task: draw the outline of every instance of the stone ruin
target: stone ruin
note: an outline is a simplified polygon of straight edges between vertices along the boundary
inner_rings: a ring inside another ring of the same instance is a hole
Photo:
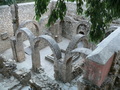
[[[42,35],[41,32],[39,25],[37,22],[29,20],[24,22],[21,24],[16,32],[14,37],[11,37],[11,46],[13,54],[13,60],[9,59],[8,61],[2,54],[0,57],[0,73],[8,78],[12,76],[16,78],[16,83],[9,88],[9,90],[13,90],[17,89],[21,90],[23,86],[29,85],[31,89],[32,90],[77,90],[75,89],[82,90],[87,90],[91,89],[96,90],[100,90],[101,87],[104,90],[109,90],[120,89],[120,67],[119,56],[120,50],[119,46],[120,32],[120,28],[117,29],[100,43],[96,46],[87,41],[88,40],[87,36],[89,32],[90,25],[87,21],[83,20],[79,21],[80,20],[76,20],[69,16],[64,17],[64,22],[57,21],[54,25],[50,27],[47,31],[49,31],[46,35]],[[47,75],[42,67],[41,62],[41,54],[39,51],[41,46],[45,46],[48,45],[51,49],[53,53],[52,55],[48,55],[44,58],[53,62],[54,74],[54,76],[55,80],[54,80]],[[24,48],[23,43],[23,39],[22,34],[26,35],[30,43],[29,50],[30,48],[32,63],[32,69],[30,70],[23,68],[22,70],[18,70],[17,68],[17,64],[15,63],[19,63],[24,62],[26,57]],[[61,49],[57,42],[62,42],[62,36],[66,37],[66,38],[70,39],[70,41],[66,49],[65,50]],[[25,26],[30,23],[34,24],[36,29],[35,29],[37,34],[35,36],[31,30],[25,27]],[[73,81],[77,84],[77,88],[72,87],[74,88],[69,89],[66,87],[61,86],[64,84],[70,87],[70,86]],[[82,47],[79,46],[79,44],[82,44]],[[42,43],[41,40],[45,42],[46,43]]]

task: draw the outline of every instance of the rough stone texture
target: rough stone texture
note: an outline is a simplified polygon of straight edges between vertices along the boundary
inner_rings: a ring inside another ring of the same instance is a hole
[[[56,23],[49,28],[49,32],[51,32],[51,36],[55,39],[56,42],[61,42],[62,40],[62,27],[59,19]]]
[[[9,36],[7,32],[3,32],[5,33],[1,33],[1,38],[2,40],[6,40]]]
[[[73,65],[72,63],[73,68],[72,66],[72,79],[74,79],[78,76],[82,75],[84,70],[83,68],[84,66],[84,59],[83,59],[76,61]]]
[[[7,31],[9,36],[11,37],[13,34],[12,19],[12,17],[10,11],[10,6],[9,8],[6,4],[5,6],[0,6],[0,26],[1,30],[0,28],[0,33],[2,33],[6,31]],[[28,19],[32,20],[35,14],[34,13],[34,5],[30,3],[31,4],[19,4],[19,12],[18,10],[19,14],[19,18],[20,22],[24,21],[25,20],[30,20]],[[1,41],[0,39],[0,45],[5,47],[0,47],[0,52],[2,52],[7,49],[10,48],[10,44],[9,40]]]
[[[27,26],[28,25],[33,24],[35,27],[35,31],[33,33],[35,32],[35,35],[38,36],[42,34],[41,30],[40,29],[39,23],[36,21],[31,20],[27,20],[23,22],[19,25],[18,29],[19,28],[22,28]]]
[[[5,31],[9,33],[10,37],[13,33],[11,32],[13,32],[12,29],[13,31],[12,26],[12,20],[10,12],[10,8],[7,6],[1,6],[0,9],[0,33],[4,33]],[[10,48],[10,44],[9,40],[4,40],[6,41],[0,40],[0,46],[4,46],[5,47],[0,47],[0,52],[2,52],[7,49]],[[9,11],[9,12],[8,13],[8,11]]]
[[[12,17],[10,11],[10,7],[9,7],[5,5],[6,6],[0,6],[0,33],[5,33],[3,32],[7,31],[9,36],[11,37],[13,34],[12,19]],[[35,13],[34,8],[34,4],[33,2],[31,3],[26,3],[18,4],[19,8],[18,7],[19,19],[19,23],[22,23],[23,21],[30,20],[34,20]],[[45,25],[47,24],[48,18],[50,14],[52,9],[54,8],[56,1],[51,2],[48,6],[48,11],[43,15],[42,16],[39,25],[40,23],[40,29],[43,35],[44,34],[45,34],[48,29]],[[68,8],[67,15],[69,15],[70,17],[70,15],[74,17],[78,17],[76,15],[75,3],[66,3],[67,5],[67,10]],[[0,47],[0,52],[2,52],[9,48],[10,48],[10,44],[9,40],[5,40],[5,41],[0,40],[0,45],[5,47]],[[35,33],[36,36],[35,29],[34,25],[31,24],[26,26],[29,27],[30,31],[31,29],[33,33]],[[25,36],[22,37],[26,38]]]
[[[54,60],[55,64],[54,64],[57,69],[58,64],[57,66],[58,61],[61,57],[61,51],[58,45],[53,38],[47,35],[43,35],[36,37],[35,37],[31,31],[29,29],[25,28],[20,28],[20,29],[16,31],[15,36],[15,37],[11,39],[11,43],[13,52],[14,59],[16,59],[16,61],[20,62],[24,60],[25,59],[25,55],[23,46],[22,35],[23,33],[28,37],[30,44],[31,51],[32,55],[31,54],[32,62],[32,68],[34,71],[38,71],[37,70],[40,66],[41,65],[40,60],[39,49],[39,45],[40,47],[39,43],[41,40],[45,40],[51,48],[53,52],[55,61]]]
[[[83,42],[84,46],[85,47],[89,47],[89,45],[85,36],[81,34],[78,34],[74,36],[68,46],[66,50],[65,56],[65,60],[64,63],[66,63],[69,58],[73,56],[72,55],[71,51],[74,49],[75,49],[76,45],[80,42]]]
[[[9,77],[11,76],[13,72],[16,68],[16,64],[14,60],[9,59],[8,61],[5,56],[1,55],[0,56],[0,74],[1,72],[4,76]]]
[[[120,49],[119,45],[120,41],[119,43],[120,39],[120,28],[117,29],[106,38],[100,43],[98,44],[96,49],[89,55],[88,55],[87,59],[88,59],[100,64],[105,65],[109,59],[114,53],[115,52],[119,51]]]
[[[73,56],[74,56],[71,52],[74,48],[75,50],[76,45],[80,42],[83,41],[83,43],[86,38],[84,35],[79,34],[74,37],[72,39],[67,48],[65,53],[65,57],[63,57],[63,58],[59,60],[58,64],[56,64],[57,66],[53,68],[57,68],[58,66],[58,70],[54,71],[57,73],[56,77],[58,78],[55,78],[64,82],[70,82],[72,79],[72,61],[73,63],[72,59],[73,61]],[[87,42],[85,42],[84,45],[84,47],[88,47],[89,46]]]
[[[23,47],[22,34],[25,34],[29,40],[30,44],[30,47],[32,51],[33,49],[33,40],[35,36],[33,34],[29,29],[25,28],[20,28],[20,29],[16,31],[15,35],[16,39],[16,47],[14,47],[16,51],[17,61],[20,62],[24,60],[25,56],[24,52]]]
[[[0,6],[0,33],[5,33],[3,32],[7,31],[9,36],[11,37],[13,34],[12,19],[12,17],[10,11],[10,6],[9,8],[6,4],[5,6]],[[19,19],[19,23],[22,23],[23,21],[30,20],[34,20],[35,13],[34,8],[34,3],[24,3],[22,4],[18,4],[19,8],[18,7]],[[10,44],[9,40],[5,40],[5,41],[0,40],[0,45],[5,47],[0,47],[0,52],[2,52],[9,48],[10,48]],[[35,29],[34,25],[30,24],[31,25],[26,25],[26,27],[29,27],[32,32],[34,32],[36,36]],[[43,32],[44,29],[43,28],[45,27],[45,23],[44,26],[40,27],[41,32]],[[50,11],[46,12],[42,17],[46,16],[44,15],[49,15]],[[49,7],[52,5],[50,4],[48,7]],[[25,36],[22,37],[26,38]]]
[[[9,77],[11,78],[7,78],[3,76],[0,74],[0,89],[3,90],[18,90],[22,89],[22,86],[18,80],[12,76]]]
[[[22,36],[23,32],[28,38],[30,43],[30,47],[32,51],[32,56],[31,54],[32,59],[32,63],[33,69],[34,71],[38,70],[36,69],[40,67],[40,59],[38,58],[37,60],[37,56],[35,59],[34,55],[35,57],[34,50],[35,52],[34,47],[34,41],[32,41],[36,38],[35,37],[31,31],[29,29],[25,28],[20,28],[20,29],[16,31],[15,35],[15,39],[14,38],[12,44],[11,42],[13,53],[14,55],[15,53],[14,58],[15,60],[16,58],[16,61],[20,62],[24,60],[25,59],[25,55],[23,45]],[[15,43],[14,39],[15,40],[17,41]]]
[[[57,74],[56,69],[58,72],[58,64],[59,60],[61,57],[61,51],[58,45],[55,40],[51,37],[47,35],[42,35],[40,36],[34,40],[34,48],[33,55],[32,59],[39,61],[40,59],[38,47],[39,47],[38,44],[40,41],[41,40],[43,39],[44,40],[47,42],[53,52],[54,58],[54,64],[55,78],[60,77],[57,75],[56,74]],[[37,62],[33,62],[33,63],[38,64]],[[56,76],[57,76],[57,77],[56,77]]]
[[[49,78],[45,73],[40,71],[41,73],[40,74],[36,74],[33,76],[32,77],[29,82],[32,90],[61,90],[61,88],[57,82]]]
[[[61,22],[62,28],[62,35],[67,38],[70,39],[75,35],[78,34],[88,35],[89,27],[90,29],[90,23],[89,25],[88,21],[80,19],[81,20],[77,19],[79,20],[75,20],[73,17],[69,16],[67,16],[64,18],[64,22]]]
[[[82,54],[84,55],[82,55],[84,59],[91,53],[92,53],[92,50],[91,50],[87,48],[77,48],[73,50],[72,49],[72,53],[74,53],[78,52]]]
[[[15,70],[13,73],[13,76],[19,80],[22,85],[28,85],[29,80],[31,79],[31,75],[30,70],[28,70],[24,68],[23,68],[19,70]]]

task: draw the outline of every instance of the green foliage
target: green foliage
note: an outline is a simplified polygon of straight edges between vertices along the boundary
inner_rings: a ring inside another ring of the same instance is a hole
[[[7,0],[5,1],[8,6],[13,5],[11,4],[16,3],[16,0]]]
[[[35,17],[38,22],[40,18],[42,14],[43,14],[47,11],[47,7],[50,1],[51,0],[35,0],[35,12],[36,16]]]
[[[59,17],[62,21],[64,19],[62,18],[66,15],[66,11],[67,9],[65,3],[65,1],[63,0],[58,0],[54,9],[53,9],[48,21],[48,24],[47,25],[49,26],[54,23],[55,23],[55,22]]]
[[[114,1],[116,0],[85,0],[87,4],[87,9],[85,13],[87,17],[90,17],[90,22],[92,23],[90,32],[89,36],[90,34],[90,40],[94,42],[98,42],[102,40],[103,39],[105,35],[105,31],[108,27],[112,20],[113,20],[120,17],[120,8],[119,4],[120,6],[120,1],[118,0]]]
[[[87,4],[87,9],[85,13],[87,17],[90,17],[90,20],[92,24],[91,26],[90,35],[89,33],[90,37],[90,40],[96,42],[100,42],[98,41],[103,39],[105,35],[105,31],[107,27],[107,23],[111,21],[109,21],[111,19],[107,19],[109,20],[107,22],[106,17],[107,15],[109,17],[109,15],[107,11],[105,10],[105,6],[106,6],[104,2],[102,2],[99,0],[91,0],[93,1],[89,0],[86,0]]]
[[[86,9],[85,14],[88,18],[89,17],[91,23],[91,27],[89,37],[90,35],[90,40],[94,42],[98,42],[102,40],[103,39],[105,35],[105,31],[108,27],[112,20],[119,18],[120,18],[120,0],[84,0],[84,2],[86,2],[87,11]],[[56,20],[60,18],[62,20],[66,13],[67,8],[66,7],[65,0],[58,0],[54,9],[53,9],[51,14],[49,18],[48,25],[49,26],[54,23],[55,23]],[[36,19],[39,20],[42,14],[47,10],[47,6],[49,2],[49,0],[35,0],[35,5]],[[72,2],[76,1],[77,9],[77,14],[82,14],[83,11],[82,6],[83,4],[83,0],[66,0],[68,3],[68,1]]]
[[[77,10],[77,14],[82,14],[83,10],[82,8],[83,2],[82,0],[76,0]]]
[[[5,5],[6,2],[2,0],[0,0],[0,5]]]

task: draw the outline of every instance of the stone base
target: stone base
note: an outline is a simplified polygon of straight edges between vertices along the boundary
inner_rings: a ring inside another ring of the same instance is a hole
[[[32,89],[33,90],[61,90],[61,89],[58,83],[51,79],[43,73],[41,74],[37,74],[32,77],[29,82]]]
[[[17,70],[14,71],[13,76],[17,78],[20,82],[21,84],[26,85],[27,85],[31,77],[31,75],[30,70],[28,70],[24,68],[23,69]]]

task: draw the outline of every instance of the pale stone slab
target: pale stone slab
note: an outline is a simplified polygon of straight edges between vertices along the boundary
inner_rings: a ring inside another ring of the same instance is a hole
[[[88,55],[87,59],[88,59],[100,64],[104,64],[102,65],[106,64],[110,57],[116,52],[120,50],[120,27],[118,28],[106,38],[101,42],[98,44],[96,49],[89,55]]]

